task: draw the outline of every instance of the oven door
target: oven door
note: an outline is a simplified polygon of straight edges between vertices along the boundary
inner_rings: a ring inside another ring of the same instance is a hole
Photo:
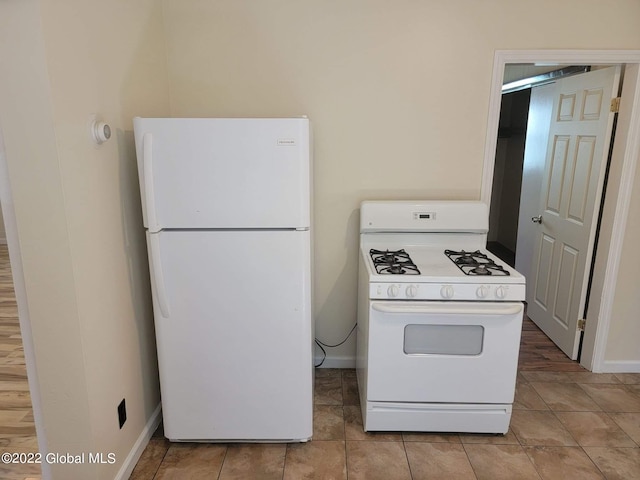
[[[479,302],[405,302],[381,301],[370,302],[367,401],[467,403],[496,403],[507,404],[513,402],[524,304],[517,302],[501,303]]]

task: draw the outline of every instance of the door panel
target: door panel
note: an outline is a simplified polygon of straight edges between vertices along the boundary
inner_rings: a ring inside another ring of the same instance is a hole
[[[560,105],[558,111],[558,121],[569,121],[573,120],[575,109],[576,98],[576,94],[575,93],[571,94],[560,94],[560,100],[559,98]]]
[[[540,253],[538,257],[538,263],[534,271],[537,270],[538,273],[536,281],[536,287],[534,291],[535,295],[535,302],[539,304],[543,309],[547,309],[548,305],[548,290],[549,280],[553,264],[553,259],[555,239],[545,234],[540,245]]]
[[[579,335],[577,324],[584,312],[589,267],[593,250],[599,203],[601,197],[614,116],[609,110],[610,99],[617,96],[621,67],[611,67],[559,80],[556,84],[556,91],[549,136],[549,145],[539,212],[543,222],[535,226],[538,257],[534,260],[531,275],[535,288],[527,294],[529,316],[572,360],[577,358]]]
[[[562,186],[564,182],[565,170],[568,152],[569,137],[563,136],[554,137],[551,171],[548,182],[548,190],[546,208],[549,212],[559,213],[561,204]]]
[[[578,145],[572,180],[571,190],[568,211],[568,218],[580,224],[584,224],[587,207],[587,203],[589,182],[592,172],[596,142],[596,137],[590,136],[580,136],[577,141]]]
[[[583,105],[582,115],[581,120],[592,120],[596,121],[600,119],[602,110],[602,103],[604,92],[602,88],[598,88],[596,89],[591,89],[585,90],[585,99]]]
[[[569,319],[572,300],[573,284],[575,280],[575,276],[578,260],[578,251],[567,245],[563,245],[562,251],[559,264],[558,285],[556,295],[556,301],[554,309],[554,318],[562,324],[565,328],[569,328]]]

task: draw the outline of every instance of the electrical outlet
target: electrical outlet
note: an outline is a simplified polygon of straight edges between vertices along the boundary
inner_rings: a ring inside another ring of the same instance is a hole
[[[127,417],[126,412],[126,408],[125,399],[123,398],[117,408],[118,412],[119,427],[121,430],[126,421]]]

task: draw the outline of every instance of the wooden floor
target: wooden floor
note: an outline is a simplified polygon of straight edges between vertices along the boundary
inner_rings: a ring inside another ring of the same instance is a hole
[[[34,453],[38,451],[23,349],[8,251],[6,245],[0,245],[0,453]],[[0,465],[0,478],[8,480],[18,480],[40,478],[40,465],[6,464],[3,461]]]
[[[525,317],[521,339],[521,344],[518,369],[521,371],[533,371],[537,370],[541,371],[560,372],[582,372],[587,371],[576,362],[569,359],[529,318]]]
[[[38,452],[27,381],[25,364],[7,247],[0,244],[0,453]],[[579,364],[570,360],[528,318],[523,325],[519,366],[519,382],[526,384],[528,379],[541,380],[534,375],[563,375],[566,373],[535,373],[540,372],[577,372],[586,372]],[[171,455],[179,453],[184,446],[177,445],[171,450],[164,438],[154,436],[132,477],[138,479],[181,478],[179,473],[174,478],[167,474],[167,468],[171,469]],[[0,463],[0,480],[40,479],[40,471],[37,465],[8,465]],[[345,394],[341,397],[340,410],[357,416],[357,410],[344,398],[354,398],[352,372],[344,371],[341,380]],[[335,381],[336,372],[317,372],[316,397],[330,377]],[[331,403],[324,405],[316,398],[317,414],[335,407]],[[314,439],[322,436],[322,426]],[[348,415],[342,418],[347,426]],[[207,450],[209,454],[214,454],[213,450]]]

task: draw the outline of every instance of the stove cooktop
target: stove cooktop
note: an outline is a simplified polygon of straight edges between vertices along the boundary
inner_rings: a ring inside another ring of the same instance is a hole
[[[511,276],[510,271],[504,266],[499,264],[487,254],[479,250],[471,251],[445,249],[442,254],[450,259],[465,276]],[[429,276],[428,270],[423,274],[405,249],[390,250],[390,249],[381,250],[373,248],[369,250],[369,254],[373,263],[376,273],[382,275],[420,275]],[[441,253],[437,250],[436,254]]]
[[[403,300],[519,301],[524,299],[525,280],[522,275],[488,252],[474,248],[450,250],[441,246],[407,245],[403,248],[399,246],[379,244],[363,247],[361,255],[367,266],[369,299]]]
[[[436,301],[522,301],[525,297],[525,277],[486,249],[488,226],[488,210],[482,202],[449,201],[381,202],[363,202],[360,217],[360,266],[362,289],[367,288],[369,299],[409,301],[406,308],[418,308],[413,302],[429,300]]]
[[[420,271],[411,259],[408,253],[403,249],[392,251],[388,250],[383,250],[371,249],[369,252],[377,273],[381,274],[400,275],[404,274],[415,275],[420,275]]]
[[[458,251],[446,249],[444,253],[465,275],[478,276],[498,275],[509,276],[510,272],[483,253],[479,250],[468,252],[464,250]]]
[[[492,284],[524,284],[525,280],[523,276],[496,256],[477,245],[469,245],[452,243],[449,248],[443,245],[420,245],[412,243],[388,242],[365,242],[361,246],[361,256],[368,272],[369,282],[376,282],[400,284],[467,284],[471,285]]]

